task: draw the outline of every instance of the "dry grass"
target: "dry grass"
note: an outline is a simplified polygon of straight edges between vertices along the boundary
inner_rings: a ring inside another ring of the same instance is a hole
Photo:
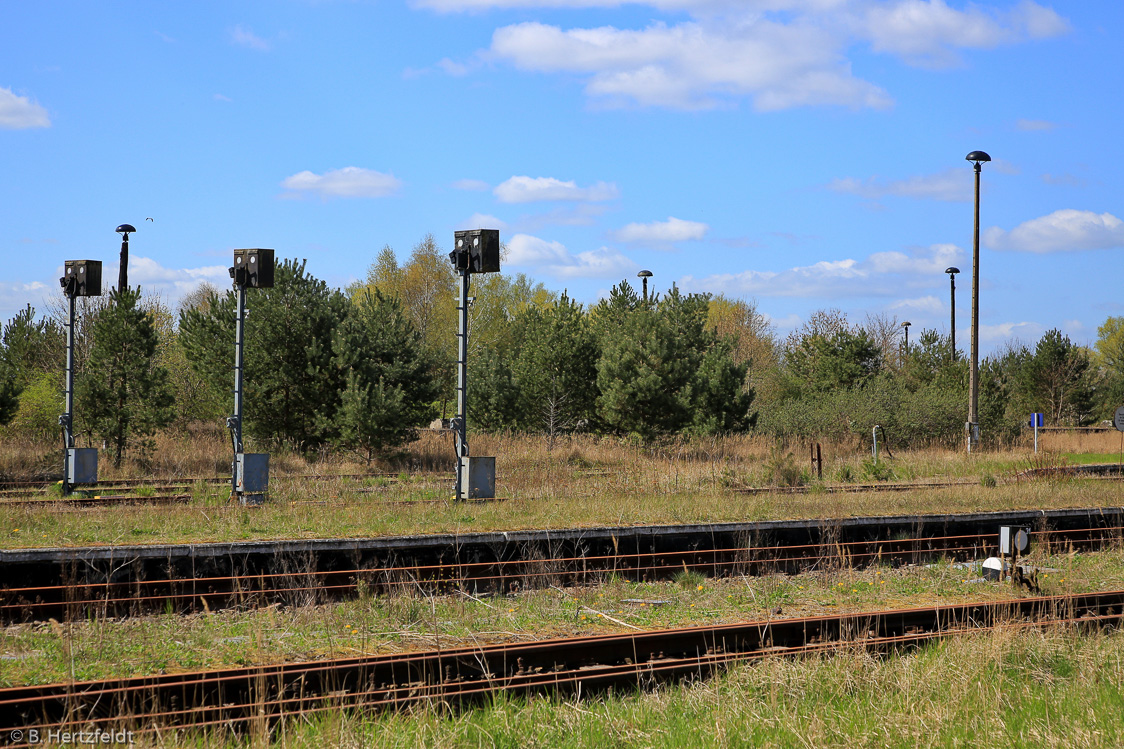
[[[666,442],[653,446],[630,445],[617,440],[585,436],[565,440],[549,451],[545,438],[478,435],[470,441],[475,455],[497,455],[497,491],[503,501],[464,505],[452,503],[452,468],[450,436],[427,432],[405,455],[376,469],[437,470],[441,473],[317,481],[296,478],[307,473],[348,474],[366,469],[340,456],[313,461],[286,452],[272,455],[271,502],[252,511],[229,503],[224,486],[197,486],[190,504],[166,506],[126,506],[77,509],[58,505],[0,507],[0,548],[77,545],[227,541],[274,538],[328,538],[425,533],[615,525],[712,522],[1119,505],[1119,484],[1067,479],[1015,482],[1016,473],[1034,462],[1031,451],[966,454],[934,449],[901,454],[881,462],[878,469],[896,480],[952,478],[971,482],[963,486],[889,493],[824,494],[808,475],[800,474],[797,482],[811,482],[809,494],[736,494],[737,487],[766,485],[774,480],[778,456],[804,472],[806,446],[796,446],[799,456],[760,437]],[[119,472],[103,468],[102,477],[220,475],[228,470],[230,452],[219,431],[203,432],[189,439],[166,435],[150,470],[132,462]],[[866,451],[824,445],[825,478],[872,482]],[[1035,464],[1061,461],[1062,456],[1042,453]]]
[[[1013,598],[1011,585],[981,581],[978,570],[951,564],[912,567],[836,568],[793,575],[711,578],[696,573],[673,580],[639,583],[607,576],[603,585],[562,589],[525,590],[505,595],[473,594],[426,595],[420,589],[326,605],[272,606],[250,611],[229,610],[181,617],[171,615],[10,626],[0,630],[0,686],[57,682],[213,668],[430,649],[453,646],[627,632],[629,628],[656,629],[971,602]],[[1057,571],[1042,573],[1041,582],[1047,595],[1124,588],[1124,559],[1115,551],[1080,555],[1032,556],[1028,560]]]

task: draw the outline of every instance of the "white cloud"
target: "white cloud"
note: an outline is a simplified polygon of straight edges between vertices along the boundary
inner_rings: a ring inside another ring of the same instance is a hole
[[[1039,253],[1117,248],[1124,247],[1124,222],[1110,213],[1097,214],[1093,212],[1070,209],[1064,209],[1023,223],[1008,232],[994,226],[985,232],[983,240],[987,246],[997,250],[1012,250]]]
[[[51,123],[46,109],[37,103],[33,102],[27,97],[18,96],[9,88],[0,88],[0,129],[25,129],[50,127]]]
[[[56,299],[62,294],[57,284],[51,286],[39,281],[25,282],[0,280],[0,326],[29,304],[35,309],[37,315],[41,315],[46,311],[48,302],[53,295]],[[59,276],[63,275],[59,267]]]
[[[460,179],[453,182],[450,186],[454,189],[468,191],[486,191],[490,189],[490,185],[485,181],[473,179]]]
[[[134,286],[140,284],[146,293],[156,291],[173,297],[177,299],[198,287],[202,282],[208,282],[220,288],[227,288],[230,284],[227,264],[194,268],[176,269],[164,267],[158,261],[142,256],[130,256],[128,265],[129,285]],[[119,268],[117,264],[107,264],[103,273],[103,283],[106,287],[115,286]]]
[[[992,325],[979,325],[979,336],[982,343],[998,343],[1013,340],[1017,340],[1034,342],[1038,340],[1045,331],[1044,327],[1039,323],[1023,321],[1024,322],[1009,322]]]
[[[443,58],[436,63],[437,67],[447,74],[456,77],[462,77],[472,70],[469,65],[456,62],[448,58]]]
[[[802,318],[796,313],[791,313],[783,317],[775,317],[763,311],[762,315],[770,326],[781,332],[791,331],[799,327],[803,322]]]
[[[571,206],[561,206],[546,212],[521,216],[512,223],[513,227],[524,233],[534,232],[546,226],[590,226],[595,224],[597,220],[606,211],[605,206],[591,203],[579,203]]]
[[[1055,175],[1047,173],[1041,176],[1042,181],[1046,184],[1054,186],[1061,186],[1078,187],[1086,185],[1086,180],[1071,174],[1065,174]]]
[[[493,189],[494,195],[503,203],[519,203],[543,201],[551,201],[598,202],[616,199],[620,195],[616,185],[612,183],[598,182],[589,187],[578,187],[574,181],[562,181],[555,178],[545,177],[533,178],[525,176],[513,176]]]
[[[1050,131],[1055,129],[1059,126],[1055,123],[1043,120],[1037,120],[1019,119],[1016,123],[1016,129],[1023,131]]]
[[[457,225],[456,229],[475,229],[480,228],[504,230],[508,228],[508,224],[502,220],[494,216],[488,214],[474,213],[468,218]]]
[[[970,169],[960,169],[951,168],[935,174],[915,176],[899,180],[887,180],[876,176],[863,180],[848,177],[833,180],[827,188],[836,192],[855,195],[872,200],[877,200],[887,196],[905,197],[955,202],[971,200],[973,195],[973,177]]]
[[[321,175],[308,171],[302,171],[283,180],[281,184],[284,188],[300,193],[315,193],[325,198],[334,197],[360,197],[373,198],[391,195],[401,187],[402,182],[394,176],[373,170],[350,166],[341,169],[328,171]]]
[[[956,244],[933,244],[924,252],[911,255],[896,251],[880,252],[870,255],[865,264],[874,274],[915,274],[926,275],[943,273],[945,268],[958,262],[966,255]]]
[[[858,3],[866,8],[861,15],[859,36],[869,39],[874,51],[894,54],[912,64],[938,68],[961,64],[955,49],[988,49],[1032,39],[1047,38],[1069,32],[1069,24],[1053,10],[1025,0],[1012,10],[1004,12],[969,4],[964,11],[952,8],[943,0],[900,0],[890,3]]]
[[[889,305],[889,309],[907,311],[913,311],[931,314],[937,314],[945,311],[945,304],[935,296],[929,295],[920,298],[899,300]]]
[[[618,278],[635,270],[638,266],[631,260],[616,250],[604,247],[594,251],[572,253],[558,241],[549,241],[526,234],[516,234],[508,242],[507,264],[518,267],[527,267],[559,279],[578,278]]]
[[[708,225],[704,223],[679,219],[674,217],[669,217],[667,221],[659,221],[648,223],[630,223],[613,233],[614,237],[620,241],[631,242],[644,242],[662,244],[693,240],[701,240],[709,229]]]
[[[963,257],[965,252],[955,245],[942,244],[916,251],[913,255],[897,252],[874,253],[861,262],[851,259],[818,262],[808,266],[800,266],[781,271],[748,270],[738,273],[715,274],[701,278],[686,276],[679,283],[687,291],[721,293],[733,296],[798,297],[820,297],[828,299],[851,297],[891,297],[900,295],[905,289],[929,287],[942,282],[944,268]]]
[[[232,102],[232,99],[222,94],[216,93],[213,96],[214,100],[228,103]]]
[[[864,45],[916,65],[937,68],[960,64],[958,49],[985,49],[1060,35],[1069,31],[1069,23],[1050,8],[1025,0],[1004,11],[967,3],[964,10],[951,7],[943,0],[567,0],[414,0],[414,5],[443,12],[474,11],[503,8],[614,8],[632,4],[691,18],[673,25],[654,21],[638,29],[609,27],[566,29],[533,21],[497,28],[487,54],[525,71],[572,74],[585,78],[587,95],[606,105],[656,106],[680,109],[710,108],[747,98],[761,111],[803,106],[844,106],[854,108],[885,108],[892,104],[891,96],[878,85],[854,76],[848,50]],[[455,63],[453,73],[463,72]]]
[[[250,29],[238,24],[229,31],[230,38],[233,43],[256,51],[270,51],[271,45],[269,42],[253,33]]]
[[[609,105],[631,103],[680,109],[714,108],[723,101],[749,96],[758,110],[776,110],[808,105],[886,108],[892,100],[881,88],[851,76],[850,66],[840,53],[841,41],[828,32],[808,24],[785,25],[757,17],[739,23],[710,25],[691,22],[670,26],[657,22],[640,31],[610,27],[565,30],[533,21],[500,28],[493,35],[491,54],[524,70],[549,73],[571,73],[589,76],[585,92]]]

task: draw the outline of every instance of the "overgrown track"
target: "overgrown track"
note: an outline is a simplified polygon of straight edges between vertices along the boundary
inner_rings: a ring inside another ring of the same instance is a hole
[[[100,482],[94,485],[84,485],[77,488],[80,494],[106,494],[143,488],[155,491],[185,491],[198,484],[213,485],[229,484],[231,480],[230,475],[217,477],[196,477],[149,479],[123,479]],[[31,495],[40,494],[45,490],[59,483],[58,479],[34,481],[0,481],[0,500],[21,500]],[[388,473],[336,474],[299,475],[292,476],[276,475],[273,480],[282,482],[293,481],[359,480],[373,478],[396,478],[406,472]],[[61,501],[58,497],[49,499]]]
[[[941,559],[973,560],[993,552],[999,525],[1028,525],[1034,529],[1034,544],[1054,550],[1093,549],[1119,545],[1124,535],[1124,508],[931,516],[792,521],[710,525],[610,528],[355,540],[86,549],[0,551],[0,621],[56,620],[263,605],[275,602],[299,605],[408,589],[426,592],[502,592],[553,585],[594,585],[613,575],[632,580],[666,579],[688,569],[713,577],[832,567],[861,567],[874,563],[902,565]]]
[[[1089,627],[1120,626],[1124,613],[1124,590],[820,617],[776,620],[476,647],[122,679],[0,689],[0,732],[70,726],[86,731],[127,726],[149,733],[171,725],[223,728],[267,727],[281,717],[347,708],[394,709],[425,702],[460,703],[495,692],[585,694],[610,687],[637,688],[668,679],[705,677],[728,664],[773,655],[803,655],[847,647],[891,651],[958,634],[1001,628],[1020,628],[1067,624]]]

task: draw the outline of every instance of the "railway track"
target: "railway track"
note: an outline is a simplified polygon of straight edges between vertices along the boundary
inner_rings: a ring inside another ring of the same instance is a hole
[[[1034,544],[1048,550],[1087,550],[1119,545],[1124,537],[1124,511],[1056,511],[1034,523],[1011,513],[967,516],[930,516],[877,524],[855,519],[832,525],[821,522],[748,524],[733,528],[712,525],[711,529],[666,527],[647,537],[628,528],[606,537],[575,531],[568,539],[559,533],[531,534],[478,534],[478,538],[455,538],[444,546],[438,538],[369,540],[366,553],[327,553],[318,563],[308,544],[276,544],[256,544],[256,564],[244,548],[243,566],[233,569],[239,549],[230,545],[211,550],[215,556],[190,556],[181,564],[155,553],[143,560],[126,550],[105,549],[98,555],[63,552],[54,559],[42,552],[0,552],[0,622],[35,621],[127,616],[159,611],[189,612],[235,606],[305,605],[396,591],[502,593],[542,587],[597,584],[612,576],[637,581],[667,579],[687,570],[713,577],[799,571],[820,568],[918,564],[938,559],[973,560],[992,554],[999,524],[1035,526]],[[193,574],[171,575],[177,567],[191,569]],[[498,549],[495,544],[511,535],[517,537]],[[224,574],[207,574],[204,569],[226,569]]]
[[[112,731],[127,728],[142,734],[177,726],[242,731],[252,726],[269,728],[285,717],[348,709],[376,710],[399,709],[422,703],[454,704],[475,701],[493,693],[587,695],[613,686],[634,689],[669,680],[706,677],[730,664],[778,655],[800,656],[850,647],[882,652],[896,651],[946,637],[1004,628],[1035,628],[1047,626],[1119,627],[1124,619],[1124,591],[1105,592],[753,622],[472,647],[175,674],[0,689],[0,732],[13,739],[12,729],[23,731],[11,745],[32,746],[31,733],[41,742],[50,730]]]
[[[979,485],[975,478],[890,482],[835,484],[818,484],[814,486],[793,486],[737,487],[730,490],[737,494],[755,495],[768,494],[779,494],[897,492]],[[76,495],[65,499],[35,497],[35,504],[57,502],[88,503],[88,494],[111,495],[115,492],[135,490],[142,487],[157,491],[186,492],[199,483],[217,485],[230,483],[230,477],[196,477],[179,479],[134,479],[103,482],[91,487],[80,489]],[[1124,474],[1116,464],[1092,464],[1086,465],[1030,469],[1014,476],[1015,481],[1045,478],[1081,478],[1087,480],[1118,481],[1124,479]],[[32,504],[26,498],[37,494],[58,483],[57,481],[0,481],[0,506],[7,504]],[[404,472],[386,472],[382,473],[275,476],[273,482],[344,480],[358,480],[372,478],[397,479]],[[442,476],[446,474],[431,472],[409,473],[413,476]],[[609,476],[611,472],[605,471],[586,475]],[[116,495],[126,499],[128,495]]]
[[[147,479],[124,479],[100,482],[95,485],[78,487],[74,496],[68,498],[52,497],[34,497],[57,502],[86,500],[88,494],[104,495],[137,490],[142,488],[153,491],[171,492],[175,491],[186,492],[198,484],[217,485],[230,484],[231,478],[227,476],[213,477],[198,477]],[[0,481],[0,504],[24,501],[29,495],[33,497],[58,484],[58,480],[40,480],[36,481]],[[298,475],[292,476],[273,476],[275,482],[346,480],[359,480],[371,478],[396,479],[403,472],[383,473]]]

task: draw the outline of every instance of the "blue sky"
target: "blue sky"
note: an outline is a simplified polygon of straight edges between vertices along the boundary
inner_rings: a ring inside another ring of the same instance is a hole
[[[5,2],[0,35],[0,318],[60,294],[57,283],[65,258],[101,258],[115,280],[119,223],[132,223],[130,279],[174,302],[203,279],[225,286],[232,247],[273,247],[280,257],[307,258],[309,271],[339,287],[362,275],[386,243],[403,259],[427,231],[448,247],[455,228],[497,227],[511,250],[504,270],[524,272],[587,303],[645,267],[656,284],[754,299],[782,335],[819,308],[840,307],[856,321],[873,312],[948,331],[948,265],[958,265],[957,340],[966,349],[969,318],[973,186],[968,151],[987,150],[982,193],[981,336],[984,352],[1015,336],[1030,344],[1051,327],[1089,344],[1106,316],[1124,314],[1123,136],[1124,3],[925,0],[264,0],[260,2]]]

